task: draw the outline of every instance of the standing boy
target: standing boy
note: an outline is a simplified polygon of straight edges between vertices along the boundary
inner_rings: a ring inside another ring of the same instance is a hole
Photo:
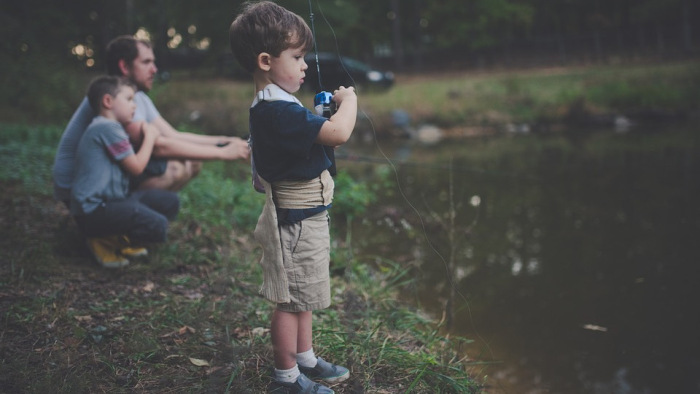
[[[250,128],[254,165],[265,189],[266,201],[254,234],[263,247],[262,263],[264,279],[261,292],[276,305],[271,324],[275,371],[275,379],[270,391],[284,393],[334,393],[330,388],[309,380],[316,379],[331,383],[343,381],[349,377],[348,369],[327,362],[315,356],[312,344],[312,311],[327,308],[330,304],[329,254],[330,250],[329,219],[327,211],[332,201],[334,184],[328,170],[332,163],[323,146],[337,147],[348,140],[356,123],[357,101],[354,89],[341,87],[334,92],[333,99],[339,109],[330,119],[310,113],[292,94],[301,88],[307,67],[303,55],[314,46],[312,32],[301,17],[269,1],[246,4],[242,12],[233,22],[230,28],[231,49],[240,64],[252,74],[257,93],[250,111]]]
[[[152,153],[155,141],[160,132],[154,127],[144,122],[134,136],[143,142],[136,153],[123,126],[131,123],[136,109],[134,98],[136,86],[125,78],[113,76],[97,77],[89,86],[87,96],[90,106],[97,115],[92,121],[78,143],[75,167],[74,183],[71,191],[70,210],[79,228],[89,240],[104,239],[115,244],[128,240],[138,246],[156,242],[165,242],[169,220],[174,219],[179,210],[179,200],[176,193],[159,189],[149,189],[130,192],[130,180],[144,171]],[[129,261],[124,256],[106,262],[98,257],[104,253],[96,248],[103,247],[101,242],[88,242],[91,250],[103,267],[116,268],[127,265]],[[132,246],[124,243],[123,247]]]

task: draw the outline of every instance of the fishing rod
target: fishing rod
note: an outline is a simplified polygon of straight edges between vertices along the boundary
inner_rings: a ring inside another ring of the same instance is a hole
[[[314,20],[314,15],[311,0],[309,0],[309,15],[313,41],[314,45],[314,51],[316,67],[320,92],[314,96],[314,107],[317,114],[328,119],[333,115],[336,109],[336,105],[332,100],[333,95],[329,92],[323,90],[319,59]],[[329,170],[330,175],[335,176],[337,172],[336,165],[334,147],[324,146],[324,150],[331,162]]]
[[[321,90],[323,90],[323,87],[321,77],[319,61],[316,37],[313,8],[312,7],[311,0],[309,0],[309,12],[310,22],[312,33],[316,66],[318,81],[318,85]]]
[[[314,45],[314,52],[317,76],[318,78],[318,86],[321,91],[314,96],[314,107],[317,113],[327,118],[331,117],[335,111],[334,104],[331,93],[323,90],[322,78],[320,70],[320,65],[318,53],[318,48],[314,20],[314,15],[311,0],[309,0],[309,15],[313,41]]]

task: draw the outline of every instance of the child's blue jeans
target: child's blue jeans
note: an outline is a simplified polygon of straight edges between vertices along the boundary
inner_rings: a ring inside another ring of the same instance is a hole
[[[74,217],[79,228],[88,238],[115,235],[126,235],[130,240],[132,244],[141,245],[163,242],[167,239],[167,233],[169,221],[175,219],[179,210],[179,199],[176,193],[159,189],[135,190],[127,199],[104,202],[91,213]]]

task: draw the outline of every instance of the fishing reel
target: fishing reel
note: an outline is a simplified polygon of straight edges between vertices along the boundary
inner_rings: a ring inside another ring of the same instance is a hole
[[[332,94],[325,91],[321,91],[314,96],[314,107],[317,114],[327,119],[329,119],[335,112],[337,108],[336,103],[332,101]],[[336,176],[336,170],[334,147],[328,146],[324,146],[323,148],[332,164],[328,169],[331,176]]]
[[[330,92],[322,91],[315,95],[314,100],[314,107],[317,115],[323,116],[328,119],[335,113],[337,108],[336,103],[332,101],[332,95]]]

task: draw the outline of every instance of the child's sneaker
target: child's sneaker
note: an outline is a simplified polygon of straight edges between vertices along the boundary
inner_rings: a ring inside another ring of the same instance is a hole
[[[334,391],[329,388],[318,383],[313,382],[302,373],[299,376],[296,381],[292,383],[280,382],[276,381],[271,384],[269,391],[269,393],[282,394],[334,394]]]
[[[319,379],[329,383],[337,383],[346,380],[349,376],[349,371],[347,368],[329,363],[324,360],[320,357],[318,357],[316,367],[304,367],[299,364],[299,369],[301,373],[306,375],[311,379]]]
[[[125,247],[120,249],[120,253],[125,256],[129,258],[133,258],[146,257],[148,256],[148,251],[146,248],[140,247],[134,247],[128,246],[130,247]]]
[[[137,258],[144,257],[148,256],[148,250],[145,248],[132,245],[130,239],[126,236],[122,236],[120,240],[122,245],[119,251],[121,255],[122,255],[128,258]]]
[[[102,238],[89,238],[87,241],[88,247],[99,264],[106,268],[120,268],[129,264],[129,260],[118,254],[119,246],[119,240],[115,237],[104,237]]]

